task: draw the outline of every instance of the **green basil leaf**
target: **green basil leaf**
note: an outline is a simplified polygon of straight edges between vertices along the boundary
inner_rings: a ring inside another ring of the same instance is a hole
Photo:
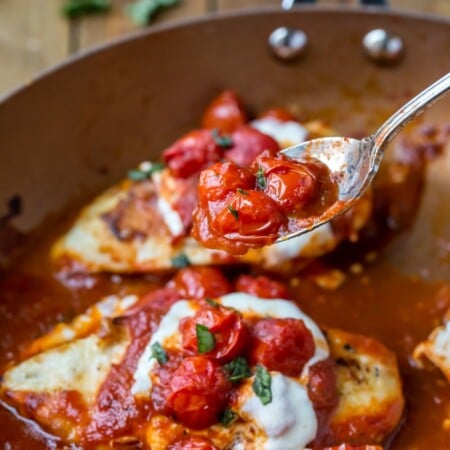
[[[206,326],[200,324],[196,324],[196,330],[197,344],[198,352],[201,354],[209,352],[214,349],[215,345],[215,337]]]
[[[233,411],[229,408],[227,407],[223,413],[220,419],[220,421],[224,426],[228,426],[235,422],[238,418],[238,414]]]
[[[151,176],[155,173],[164,169],[165,165],[161,162],[157,162],[150,165],[149,164],[149,168],[144,170],[140,168],[133,169],[128,172],[128,178],[135,181],[140,181],[151,178]]]
[[[142,26],[146,25],[152,20],[156,13],[163,9],[168,8],[174,6],[178,4],[179,0],[136,0],[133,4],[129,5],[127,9],[130,16],[135,23]]]
[[[205,298],[206,303],[207,303],[211,306],[215,308],[219,307],[220,306],[219,303],[214,300],[210,298]]]
[[[266,178],[263,170],[262,167],[259,167],[257,172],[256,175],[256,179],[257,187],[262,190],[266,188],[267,184]]]
[[[228,363],[224,365],[224,369],[227,374],[229,380],[233,382],[238,381],[242,379],[249,378],[251,375],[251,371],[245,358],[241,356],[239,356]]]
[[[248,191],[245,190],[241,188],[237,188],[237,190],[240,194],[244,195],[248,195]]]
[[[271,381],[271,376],[265,367],[261,365],[257,365],[256,370],[255,377],[252,386],[253,390],[260,400],[263,405],[266,405],[272,402]]]
[[[103,13],[108,11],[111,7],[111,0],[67,0],[61,9],[64,15],[70,18],[74,18],[79,17],[83,15],[97,13]]]
[[[232,140],[230,136],[221,136],[218,131],[219,130],[215,129],[211,132],[214,139],[217,144],[218,145],[223,148],[230,148],[233,144]]]
[[[153,355],[151,356],[157,360],[159,364],[164,365],[168,360],[168,356],[166,352],[159,342],[155,342],[151,347],[152,354]]]
[[[235,218],[237,221],[239,218],[239,214],[237,210],[235,209],[230,205],[228,205],[227,208],[230,212]]]
[[[191,265],[191,263],[187,256],[183,253],[180,253],[180,254],[173,258],[172,257],[171,263],[173,267],[178,268],[183,268],[187,267]]]

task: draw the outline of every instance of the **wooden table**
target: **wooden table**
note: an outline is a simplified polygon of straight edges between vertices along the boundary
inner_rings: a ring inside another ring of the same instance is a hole
[[[131,0],[114,0],[111,12],[105,15],[85,17],[75,20],[68,20],[62,17],[60,11],[64,0],[0,0],[0,96],[8,90],[30,79],[41,71],[65,59],[68,55],[82,51],[92,46],[136,29],[136,27],[123,12],[124,7]],[[193,17],[213,12],[264,5],[280,5],[281,0],[183,0],[178,6],[161,12],[152,23],[169,22],[185,17]],[[407,8],[450,16],[450,0],[390,0],[390,5],[395,8]],[[357,0],[319,0],[319,4],[355,4]]]

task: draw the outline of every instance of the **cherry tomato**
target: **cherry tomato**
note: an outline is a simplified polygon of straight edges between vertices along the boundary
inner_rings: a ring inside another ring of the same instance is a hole
[[[192,131],[188,133],[179,139],[171,146],[165,150],[162,155],[164,161],[171,171],[174,176],[179,177],[186,178],[200,171],[211,163],[219,160],[222,156],[223,150],[216,142],[212,134],[211,130],[205,130],[201,129]]]
[[[240,188],[246,190],[254,187],[254,177],[248,170],[240,168],[231,162],[225,162],[221,163],[217,163],[201,172],[198,190],[200,198],[212,201],[222,200],[229,192],[233,192]]]
[[[271,156],[266,157],[264,155],[257,159],[257,163],[265,178],[265,186],[264,191],[277,205],[285,214],[293,215],[308,203],[315,197],[317,190],[317,182],[313,172],[310,170],[308,165],[286,158],[281,155],[274,158]]]
[[[284,218],[273,201],[262,192],[251,190],[244,193],[237,193],[232,195],[221,210],[219,210],[216,216],[211,218],[211,224],[214,229],[221,234],[230,239],[235,235],[239,240],[249,242],[258,242],[263,245],[271,243],[276,239],[278,230],[284,222]]]
[[[250,360],[254,363],[259,363],[265,366],[269,370],[279,371],[288,376],[299,376],[306,362],[313,356],[315,347],[313,337],[311,333],[302,320],[287,318],[285,319],[263,319],[257,322],[253,330],[254,341],[252,345]]]
[[[236,290],[242,292],[243,292],[263,298],[277,298],[286,299],[290,297],[285,286],[281,283],[264,276],[253,277],[248,275],[241,275],[236,281]]]
[[[291,113],[285,109],[283,108],[274,108],[266,111],[262,113],[259,117],[260,118],[272,118],[278,120],[282,122],[293,121],[297,121],[296,117]]]
[[[213,100],[211,104],[207,108],[202,119],[202,127],[212,129],[216,129],[223,133],[231,133],[238,127],[246,123],[247,121],[247,117],[241,101],[233,91],[228,90],[223,92]]]
[[[183,298],[188,298],[203,299],[209,297],[217,297],[231,292],[231,287],[224,275],[217,269],[209,267],[189,267],[179,271],[170,284],[171,286],[174,285],[179,294]]]
[[[225,151],[225,158],[242,167],[249,167],[255,158],[265,150],[271,150],[275,152],[279,152],[280,148],[276,140],[269,136],[249,126],[240,126],[232,135],[232,140],[233,144],[230,150]]]
[[[173,444],[169,448],[169,450],[219,450],[209,440],[201,437],[192,436],[184,439]]]
[[[168,396],[168,405],[171,412],[183,425],[193,429],[203,429],[218,421],[219,415],[226,407],[230,393],[231,385],[223,371],[215,362],[203,356],[185,357],[181,362],[179,366],[175,371],[170,381],[170,393]]]
[[[309,368],[308,395],[312,402],[313,402],[316,409],[324,409],[331,410],[338,404],[338,395],[336,383],[336,378],[334,368],[334,363],[330,358],[316,363]]]
[[[213,334],[215,341],[213,349],[206,354],[208,357],[216,359],[222,363],[227,362],[233,359],[244,352],[249,337],[249,333],[241,317],[236,311],[219,306],[210,306],[207,304],[192,317],[189,317],[182,320],[179,327],[182,337],[182,344],[184,349],[192,354],[198,354],[198,342],[196,332],[196,324],[204,325]]]

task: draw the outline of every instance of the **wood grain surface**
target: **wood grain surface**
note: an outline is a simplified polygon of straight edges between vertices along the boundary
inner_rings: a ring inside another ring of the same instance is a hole
[[[132,0],[112,0],[113,7],[109,14],[85,17],[69,21],[60,14],[64,0],[0,0],[0,96],[9,90],[30,80],[41,71],[63,60],[69,55],[86,49],[94,45],[138,29],[124,12],[124,8]],[[280,5],[280,0],[181,0],[179,5],[158,14],[152,24],[172,21],[182,18],[194,17],[212,12],[259,6]],[[390,0],[389,4],[393,8],[410,9],[443,15],[450,17],[450,0]],[[318,4],[357,4],[357,0],[319,0]]]

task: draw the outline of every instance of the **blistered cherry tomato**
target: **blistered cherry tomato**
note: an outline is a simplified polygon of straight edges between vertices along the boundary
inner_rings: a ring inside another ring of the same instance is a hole
[[[211,306],[207,304],[193,316],[183,319],[180,323],[179,329],[182,337],[182,343],[183,349],[192,354],[198,354],[198,342],[196,332],[196,325],[199,324],[207,327],[210,333],[214,335],[215,344],[211,351],[205,353],[208,357],[216,359],[223,363],[228,361],[243,353],[247,344],[249,336],[248,330],[241,317],[236,311],[220,306]]]
[[[209,440],[201,437],[193,436],[184,439],[173,444],[169,446],[169,450],[219,450]]]
[[[338,396],[334,366],[334,361],[327,359],[316,363],[309,368],[308,395],[312,402],[313,402],[316,409],[322,409],[331,410],[338,404]]]
[[[259,117],[260,118],[272,118],[278,120],[282,122],[293,121],[297,121],[296,117],[291,113],[285,109],[283,108],[274,108],[266,111],[262,113]]]
[[[221,200],[230,192],[235,192],[238,188],[246,190],[254,187],[254,177],[248,170],[240,168],[231,162],[224,162],[222,163],[217,163],[201,172],[198,190],[200,198],[210,201],[216,201]]]
[[[220,414],[225,409],[228,399],[230,393],[231,385],[223,371],[215,362],[203,356],[196,356],[183,359],[170,380],[170,393],[167,398],[169,409],[176,419],[186,426],[193,429],[203,429],[217,422]]]
[[[248,275],[241,275],[236,281],[236,290],[242,292],[243,292],[263,298],[277,298],[286,299],[290,297],[285,286],[281,283],[264,276],[253,277]]]
[[[255,158],[265,150],[271,150],[275,152],[279,152],[280,148],[276,140],[269,136],[249,126],[240,126],[232,135],[232,149],[225,151],[224,157],[241,167],[249,167]]]
[[[287,318],[285,319],[263,319],[257,322],[253,330],[253,339],[251,354],[250,358],[253,363],[258,363],[263,365],[269,370],[279,371],[288,376],[299,376],[306,362],[313,356],[315,348],[313,337],[311,333],[302,320]]]
[[[247,121],[247,117],[241,101],[233,91],[228,90],[223,92],[213,100],[211,104],[207,108],[202,119],[202,124],[203,128],[216,129],[223,133],[231,133],[238,127],[246,123]]]
[[[162,155],[164,161],[171,171],[174,176],[179,177],[186,178],[200,171],[206,167],[211,163],[218,161],[222,157],[223,149],[216,143],[211,130],[200,129],[192,131],[188,133],[179,139],[171,146],[165,150]]]
[[[264,193],[252,190],[242,193],[237,193],[232,195],[226,205],[212,219],[211,225],[222,235],[233,234],[239,236],[239,240],[256,241],[263,243],[271,243],[276,237],[278,231],[285,220],[273,201]]]
[[[203,299],[207,297],[217,297],[231,292],[231,287],[224,275],[217,269],[209,267],[190,267],[180,270],[169,285],[174,285],[180,296],[187,299],[193,298],[198,299]]]
[[[279,208],[286,214],[292,215],[303,207],[312,200],[316,196],[317,182],[313,172],[311,172],[306,164],[297,162],[280,155],[276,157],[263,155],[259,157],[255,162],[263,174],[265,181],[265,186],[264,191],[268,196],[272,198]]]

